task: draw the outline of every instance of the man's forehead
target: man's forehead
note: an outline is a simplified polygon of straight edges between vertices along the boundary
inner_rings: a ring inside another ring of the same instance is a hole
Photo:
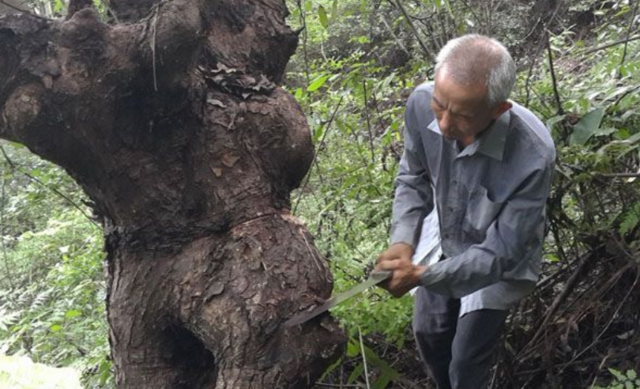
[[[445,65],[435,74],[434,83],[436,86],[440,83],[454,84],[461,88],[469,89],[486,92],[486,77],[473,77],[460,76],[453,71],[449,66]]]
[[[487,96],[487,92],[486,87],[482,85],[476,86],[465,86],[457,84],[454,80],[445,79],[435,83],[432,98],[436,103],[444,106],[449,105],[456,105],[454,106],[473,108],[484,102]]]

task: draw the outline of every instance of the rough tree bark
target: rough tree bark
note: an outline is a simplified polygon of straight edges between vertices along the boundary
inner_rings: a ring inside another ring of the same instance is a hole
[[[297,37],[285,24],[286,9],[283,0],[111,0],[117,24],[104,24],[85,1],[72,1],[70,9],[78,11],[64,20],[48,20],[24,14],[0,16],[0,137],[27,145],[33,152],[65,168],[89,195],[104,221],[109,279],[108,314],[112,351],[118,388],[308,388],[340,351],[345,337],[329,316],[294,329],[284,329],[281,324],[293,314],[329,296],[332,282],[325,260],[318,254],[305,227],[288,213],[290,191],[297,186],[311,165],[313,150],[305,117],[292,97],[275,85],[281,81],[285,65],[297,46]]]

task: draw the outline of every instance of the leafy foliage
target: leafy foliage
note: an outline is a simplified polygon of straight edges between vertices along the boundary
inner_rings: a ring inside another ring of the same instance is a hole
[[[613,375],[614,379],[607,387],[594,386],[594,389],[635,389],[640,388],[640,380],[634,370],[628,370],[624,373],[621,372],[614,369],[609,369],[609,372]]]
[[[25,355],[40,363],[57,366],[70,366],[85,371],[85,384],[89,387],[109,387],[112,383],[111,365],[107,358],[109,351],[105,310],[105,280],[102,267],[102,236],[94,221],[87,218],[89,211],[84,204],[81,192],[63,171],[28,154],[25,149],[5,144],[3,150],[6,156],[3,166],[3,195],[1,203],[2,231],[1,271],[5,275],[0,280],[0,354]]]

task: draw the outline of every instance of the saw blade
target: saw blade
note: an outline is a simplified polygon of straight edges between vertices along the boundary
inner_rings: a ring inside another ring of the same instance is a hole
[[[315,317],[354,296],[362,292],[370,287],[378,284],[391,277],[393,271],[376,271],[371,273],[368,279],[346,291],[332,297],[319,306],[308,312],[306,312],[296,315],[283,324],[286,327],[292,327],[303,323]]]

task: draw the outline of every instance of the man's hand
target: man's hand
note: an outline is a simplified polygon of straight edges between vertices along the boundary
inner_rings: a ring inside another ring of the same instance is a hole
[[[413,265],[412,258],[414,250],[410,245],[403,243],[396,243],[378,257],[377,263],[374,270],[389,270],[393,271],[392,277],[384,283],[378,284],[383,288],[390,292],[395,297],[401,297],[409,291],[420,284],[420,277],[427,267]]]

